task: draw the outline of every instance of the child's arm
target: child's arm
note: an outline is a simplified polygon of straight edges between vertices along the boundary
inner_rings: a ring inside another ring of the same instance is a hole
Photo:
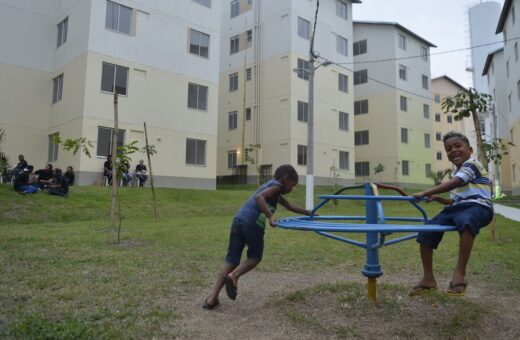
[[[281,195],[279,202],[282,206],[283,206],[288,210],[292,212],[304,215],[310,216],[311,214],[311,212],[307,210],[293,205],[289,202],[282,196]]]
[[[433,196],[429,196],[429,198],[428,202],[432,201],[436,201],[437,202],[445,205],[449,205],[453,204],[453,200],[445,198],[439,196],[431,195]]]
[[[415,193],[410,196],[418,198],[429,197],[438,194],[448,192],[453,189],[459,186],[463,183],[462,179],[456,176],[444,183],[443,183],[425,191]],[[438,197],[435,199],[431,199],[443,203],[441,200],[444,201],[445,199]]]
[[[280,195],[281,191],[281,187],[277,186],[272,186],[257,194],[255,197],[256,202],[261,210],[269,220],[271,226],[273,226],[274,220],[274,216],[272,212],[270,210],[266,202],[266,198],[269,198]]]

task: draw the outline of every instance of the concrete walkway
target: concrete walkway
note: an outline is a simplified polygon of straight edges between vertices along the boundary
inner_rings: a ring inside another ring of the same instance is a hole
[[[520,209],[515,208],[499,204],[493,203],[494,208],[494,212],[503,216],[509,219],[520,222]]]

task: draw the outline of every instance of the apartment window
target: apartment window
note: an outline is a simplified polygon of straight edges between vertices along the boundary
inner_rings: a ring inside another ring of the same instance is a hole
[[[429,119],[430,115],[430,110],[429,105],[425,104],[423,104],[423,116],[425,119]]]
[[[298,77],[303,79],[308,80],[309,78],[310,73],[309,72],[309,66],[310,66],[309,62],[302,59],[298,58],[297,64],[298,63],[297,69],[297,73]]]
[[[435,104],[436,103],[440,103],[440,95],[436,94],[434,97]]]
[[[422,85],[423,89],[428,89],[429,87],[429,80],[428,76],[424,75],[422,75]]]
[[[431,164],[427,163],[425,165],[425,176],[428,177],[430,176],[432,172],[432,168]]]
[[[517,97],[519,101],[520,99],[520,80],[518,81],[517,82]]]
[[[63,74],[60,74],[60,75],[54,78],[53,81],[53,92],[52,103],[57,103],[55,102],[61,101],[62,97],[63,83]]]
[[[368,73],[367,69],[363,69],[365,70],[355,71],[354,74],[354,85],[358,85],[360,84],[367,83],[368,81]]]
[[[424,46],[422,46],[420,47],[421,55],[422,60],[427,61],[428,61],[428,48]]]
[[[230,38],[230,54],[234,54],[238,52],[239,52],[239,35]]]
[[[508,96],[508,111],[511,112],[512,108],[512,104],[511,95],[510,93]]]
[[[348,40],[345,38],[339,35],[336,35],[337,47],[337,52],[342,55],[347,56],[348,56]]]
[[[402,163],[402,175],[404,176],[408,176],[409,174],[409,161],[407,160],[403,160]]]
[[[513,164],[512,167],[512,181],[513,183],[516,182],[516,164]]]
[[[245,117],[246,121],[252,120],[251,119],[251,109],[249,106],[247,109],[246,107],[245,113]]]
[[[208,94],[208,87],[206,86],[195,84],[193,83],[189,83],[188,90],[188,107],[194,109],[205,111],[207,110]]]
[[[437,132],[436,135],[436,141],[441,141],[442,140],[442,136],[441,133]]]
[[[48,136],[48,162],[54,162],[58,160],[58,154],[59,144],[55,143],[56,140],[59,139],[59,133],[55,133]]]
[[[429,148],[431,147],[431,143],[430,139],[431,137],[429,133],[425,133],[424,136],[424,142],[425,148]]]
[[[408,129],[406,128],[401,128],[401,142],[404,143],[408,143]]]
[[[58,30],[57,41],[57,47],[59,47],[65,43],[67,38],[68,24],[68,18],[65,18],[64,20],[60,22],[57,26]]]
[[[515,23],[516,19],[515,8],[514,3],[511,8],[512,22],[513,26]]]
[[[228,151],[228,168],[231,169],[236,168],[237,162],[237,151],[235,150],[231,151]]]
[[[346,20],[348,20],[348,15],[347,8],[348,10],[347,4],[346,2],[339,0],[337,0],[336,3],[336,14]]]
[[[364,114],[368,113],[368,99],[364,99],[366,100],[362,100],[356,101],[354,103],[354,113],[355,115]]]
[[[305,145],[298,145],[297,148],[297,164],[300,165],[307,165],[307,146]]]
[[[516,42],[515,41],[514,50],[515,58],[515,62],[517,62],[519,57],[518,47],[518,43]]]
[[[349,152],[343,151],[339,151],[339,168],[342,170],[349,170]]]
[[[228,113],[228,129],[231,130],[237,129],[238,117],[237,111],[232,111]]]
[[[407,70],[406,66],[402,65],[399,65],[399,78],[406,81],[407,79]]]
[[[237,0],[232,0],[230,4],[230,17],[233,18],[239,15],[240,11],[239,5],[239,1]]]
[[[403,96],[400,96],[400,108],[401,110],[406,112],[407,110],[407,97]]]
[[[436,155],[436,159],[438,160],[442,160],[442,152],[437,152]]]
[[[131,33],[132,13],[132,8],[121,5],[111,1],[107,0],[106,20],[105,27],[112,30],[122,33],[129,34]]]
[[[106,157],[112,154],[112,141],[114,130],[113,128],[103,127],[98,127],[97,153],[97,156],[102,157]],[[118,133],[117,144],[118,148],[124,144],[125,136],[125,130],[121,129],[118,129]]]
[[[238,90],[238,73],[234,73],[229,75],[229,92],[233,92]]]
[[[114,93],[114,91],[122,95],[127,95],[128,68],[126,67],[116,65],[103,62],[102,68],[101,91],[105,92]]]
[[[510,60],[506,61],[506,77],[509,78],[509,72],[510,74],[509,65],[509,61]],[[488,77],[488,84],[489,82],[489,75]]]
[[[340,73],[338,73],[338,90],[342,92],[348,93],[348,76]]]
[[[300,17],[298,17],[298,36],[307,40],[309,40],[310,34],[310,22]]]
[[[406,38],[403,34],[399,33],[398,34],[398,45],[400,49],[406,50]]]
[[[197,165],[202,166],[206,165],[206,146],[207,142],[205,140],[201,140],[186,138],[186,164],[191,165]]]
[[[349,121],[348,123],[349,114],[345,112],[339,111],[339,129],[341,130],[348,131],[349,129]]]
[[[299,106],[297,107],[298,113],[298,121],[304,122],[308,122],[308,103],[300,101],[299,100],[297,104]]]
[[[436,113],[435,116],[435,120],[436,122],[440,122],[441,120],[441,115],[440,113]]]
[[[246,31],[246,34],[247,42],[252,42],[253,35],[252,30],[253,29],[250,29]]]
[[[249,81],[252,79],[252,70],[251,68],[247,68],[246,71],[246,80]]]
[[[448,115],[447,118],[447,123],[451,124],[453,121],[453,119],[451,115]]]
[[[365,39],[354,43],[353,46],[353,52],[354,56],[359,55],[366,53],[367,53],[367,40]]]
[[[190,28],[190,45],[189,52],[193,54],[198,55],[202,57],[208,58],[209,54],[209,50],[210,36],[206,34]]]
[[[369,143],[369,132],[368,130],[365,130],[361,131],[356,131],[355,134],[355,145],[368,145]]]
[[[202,5],[206,7],[211,8],[211,0],[191,0]]]
[[[356,177],[360,177],[362,176],[366,177],[370,175],[369,162],[356,162],[355,165],[355,175]]]

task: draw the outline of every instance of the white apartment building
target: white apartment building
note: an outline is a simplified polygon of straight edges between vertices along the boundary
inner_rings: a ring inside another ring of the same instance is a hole
[[[433,44],[397,23],[389,22],[379,22],[355,21],[354,26],[354,81],[355,101],[354,105],[355,123],[355,140],[356,150],[355,169],[356,181],[360,182],[369,179],[402,185],[431,185],[432,181],[426,176],[433,170],[434,157],[433,146],[434,136],[432,130],[432,92],[431,87],[429,51]],[[374,174],[377,167],[384,168],[384,171]]]
[[[264,178],[270,178],[278,166],[286,163],[293,164],[302,178],[306,174],[307,156],[307,137],[309,73],[309,51],[317,1],[287,0],[234,0],[225,2],[222,8],[219,121],[217,172],[220,180],[224,182],[239,173],[250,182],[257,182],[259,171]],[[318,54],[314,83],[314,183],[320,185],[337,183],[348,184],[354,182],[353,74],[350,68],[329,63],[353,63],[352,4],[360,1],[335,0],[320,2],[313,50]]]
[[[221,1],[210,0],[163,1],[159,0],[57,0],[35,1],[0,0],[0,90],[0,127],[7,131],[6,152],[15,165],[19,154],[24,154],[27,160],[38,169],[48,162],[57,167],[74,166],[79,185],[88,185],[101,181],[104,162],[111,149],[111,138],[113,131],[113,92],[119,92],[119,126],[121,130],[119,144],[137,141],[140,148],[144,145],[143,121],[147,123],[149,143],[155,145],[158,152],[152,159],[155,181],[159,187],[215,188],[217,138],[218,80]],[[84,137],[94,142],[93,157],[89,158],[79,153],[75,156],[50,141],[55,134],[62,139]],[[134,154],[131,165],[133,169],[143,154]]]

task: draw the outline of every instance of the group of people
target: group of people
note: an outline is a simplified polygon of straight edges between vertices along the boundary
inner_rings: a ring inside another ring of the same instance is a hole
[[[13,187],[15,191],[21,194],[32,194],[36,193],[40,190],[46,190],[50,195],[61,196],[68,196],[70,186],[74,184],[74,172],[72,166],[69,166],[64,174],[60,168],[53,169],[52,164],[48,164],[42,169],[35,171],[33,166],[28,164],[23,155],[19,155],[19,161],[15,168],[13,168],[11,173],[13,178]]]
[[[123,186],[127,186],[131,182],[134,177],[138,180],[139,186],[143,187],[148,178],[146,165],[144,164],[144,160],[141,159],[137,165],[136,164],[134,175],[130,174],[130,164],[126,160],[119,163],[118,166],[118,177],[122,179]],[[113,183],[112,182],[113,172],[112,155],[108,155],[107,159],[104,163],[104,169],[103,174],[107,179],[109,184]]]

